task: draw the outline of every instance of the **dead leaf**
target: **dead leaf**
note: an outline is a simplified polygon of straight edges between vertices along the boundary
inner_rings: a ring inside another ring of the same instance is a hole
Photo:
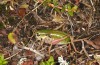
[[[16,42],[16,35],[12,32],[8,34],[8,40],[13,44],[17,43]]]
[[[100,49],[100,46],[96,45],[90,40],[84,39],[84,41],[88,44],[92,46],[96,49]]]
[[[26,9],[24,8],[19,8],[18,10],[18,14],[20,17],[24,17],[26,12]]]
[[[21,65],[33,65],[33,61],[28,59],[28,60],[23,62]]]
[[[58,15],[53,15],[53,17],[52,21],[60,23],[62,23],[64,20],[65,19],[60,16]]]
[[[7,33],[5,29],[1,29],[3,30],[0,30],[0,35],[3,36],[7,35]]]
[[[100,46],[100,35],[98,36],[93,40],[92,40],[96,45]]]
[[[25,4],[24,4],[20,6],[18,10],[18,14],[21,18],[25,16],[26,12],[26,8],[27,9],[29,5]]]

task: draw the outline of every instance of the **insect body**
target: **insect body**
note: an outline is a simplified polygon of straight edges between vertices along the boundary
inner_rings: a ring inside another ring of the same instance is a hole
[[[45,41],[45,43],[49,43],[58,39],[62,39],[56,44],[68,44],[66,43],[70,42],[70,38],[66,36],[69,36],[64,32],[56,30],[38,30],[37,33],[36,37],[38,40],[42,40],[41,39]]]

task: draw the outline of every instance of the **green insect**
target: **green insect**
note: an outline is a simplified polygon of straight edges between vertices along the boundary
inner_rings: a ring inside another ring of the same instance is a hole
[[[63,44],[68,44],[69,41],[70,43],[70,39],[66,33],[61,31],[55,30],[51,30],[47,29],[45,30],[38,30],[37,33],[36,37],[38,40],[42,40],[40,39],[44,40],[45,43],[60,44],[60,45]]]

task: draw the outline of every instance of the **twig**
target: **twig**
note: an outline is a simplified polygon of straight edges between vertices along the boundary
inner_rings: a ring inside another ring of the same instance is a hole
[[[2,23],[6,29],[7,27],[2,17],[0,15],[0,24],[2,21]]]
[[[95,8],[92,0],[90,0],[91,3],[93,7],[93,11],[97,11],[96,10]]]
[[[57,49],[62,48],[67,46],[65,45],[58,47],[51,50],[50,52],[52,52],[56,50]]]
[[[24,19],[25,17],[35,10],[43,4],[43,1],[42,3],[33,9],[22,18],[15,28],[14,28],[12,32],[14,32]]]
[[[77,51],[73,41],[75,41],[72,39],[74,38],[70,36],[71,42],[72,45],[75,51],[75,52],[79,53],[81,52]]]
[[[100,47],[99,46],[94,44],[94,42],[86,39],[83,40],[88,44],[92,46],[96,49],[100,49]]]
[[[59,29],[66,24],[64,23],[60,24],[62,25],[56,27],[54,30],[58,30]]]
[[[90,8],[93,8],[88,4],[83,2],[81,3]]]
[[[41,56],[42,57],[44,57],[44,54],[42,54],[36,50],[25,46],[24,46],[21,48],[28,50],[29,50]]]
[[[32,14],[33,12],[34,18],[37,19],[35,20],[40,22],[38,23],[42,22],[40,23],[45,23],[47,22],[42,19],[41,20],[41,16],[40,18],[33,10]]]
[[[7,60],[15,56],[21,52],[23,50],[20,50],[20,51],[11,56],[7,58],[4,59]]]
[[[73,25],[72,21],[68,15],[68,20],[70,23],[71,29],[71,33],[74,37]]]
[[[49,49],[48,47],[49,54],[50,56],[50,51],[52,47],[52,45],[51,43]]]
[[[90,58],[85,48],[84,47],[84,41],[82,39],[81,43],[82,41],[82,49],[87,57],[90,59]]]

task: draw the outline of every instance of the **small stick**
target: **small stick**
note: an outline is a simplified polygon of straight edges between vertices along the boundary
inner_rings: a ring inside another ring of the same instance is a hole
[[[57,49],[62,48],[67,46],[65,45],[58,47],[51,50],[50,52],[52,52],[56,50]]]
[[[15,56],[23,50],[20,50],[20,51],[11,56],[7,58],[4,59],[7,60]]]
[[[34,11],[44,3],[42,1],[42,3],[33,9],[22,18],[17,25],[13,30],[13,32],[14,32],[24,19],[24,18],[32,12]]]
[[[90,0],[91,3],[93,7],[93,11],[97,11],[96,10],[95,8],[92,0]]]
[[[79,53],[81,52],[77,51],[75,46],[74,43],[73,37],[70,36],[71,42],[72,45],[75,51],[75,52]]]
[[[82,49],[87,57],[90,59],[90,58],[84,46],[84,41],[82,39],[81,43],[82,41]]]
[[[26,50],[29,50],[41,56],[42,57],[44,57],[44,54],[42,54],[36,50],[31,48],[29,48],[25,46],[21,47]]]
[[[50,56],[51,47],[52,49],[52,45],[51,43],[49,49],[48,47],[49,54]]]

